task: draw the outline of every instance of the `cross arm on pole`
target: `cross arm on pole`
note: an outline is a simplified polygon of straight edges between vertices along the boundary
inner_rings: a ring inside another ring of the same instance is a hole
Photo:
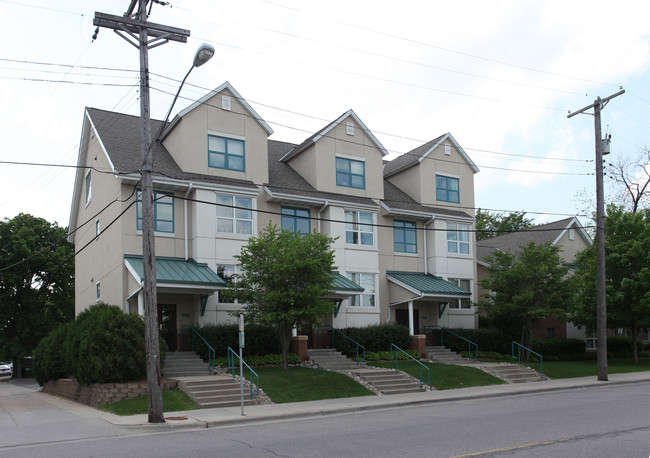
[[[190,31],[186,29],[178,28],[136,19],[97,12],[93,21],[93,25],[127,32],[133,35],[139,34],[141,28],[146,28],[150,37],[185,43],[190,35]]]
[[[608,101],[616,97],[625,93],[625,90],[621,88],[621,90],[616,93],[609,96],[603,99],[598,98],[595,102],[579,110],[572,112],[567,115],[567,118],[570,118],[574,116],[582,113],[590,109],[595,107],[597,104],[601,104],[601,107],[605,105]]]

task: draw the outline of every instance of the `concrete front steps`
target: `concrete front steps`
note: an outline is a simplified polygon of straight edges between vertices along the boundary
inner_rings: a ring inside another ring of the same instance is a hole
[[[240,382],[230,376],[205,376],[201,377],[185,377],[177,378],[179,389],[186,393],[190,398],[202,408],[235,407],[241,405],[241,399]],[[244,386],[244,405],[246,406],[259,404],[255,394],[251,400],[250,387]]]
[[[165,363],[162,371],[164,376],[168,378],[172,378],[192,376],[196,376],[211,375],[208,364],[204,362],[195,352],[187,351],[169,352],[166,354]]]
[[[366,383],[385,395],[421,392],[426,390],[426,380],[424,381],[425,385],[420,388],[419,381],[414,381],[413,378],[393,369],[375,369],[364,368],[349,371],[358,377]]]
[[[319,368],[340,371],[348,371],[359,367],[355,361],[345,356],[340,352],[335,349],[312,349],[308,350],[310,360]]]
[[[490,372],[509,383],[519,383],[536,382],[541,381],[540,374],[530,368],[518,364],[500,363],[495,363],[491,364],[483,364],[482,366]]]
[[[439,363],[457,365],[472,365],[476,363],[474,361],[463,357],[457,353],[453,352],[449,349],[443,346],[426,346],[426,358],[434,362]]]

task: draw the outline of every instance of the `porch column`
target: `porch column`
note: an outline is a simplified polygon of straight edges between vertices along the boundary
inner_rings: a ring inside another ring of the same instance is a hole
[[[414,327],[413,306],[413,301],[409,301],[408,304],[408,309],[409,329],[409,335],[413,336],[414,334]]]
[[[143,293],[144,292],[140,291],[137,296],[138,306],[138,315],[140,316],[144,316],[144,300]]]

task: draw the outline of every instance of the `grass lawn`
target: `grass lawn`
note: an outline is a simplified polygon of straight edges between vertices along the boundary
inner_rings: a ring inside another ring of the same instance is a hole
[[[254,369],[259,375],[261,388],[275,403],[300,402],[314,400],[372,395],[376,394],[369,390],[346,375],[334,372],[296,366],[292,366],[285,372],[282,367],[269,366],[271,367],[255,367]],[[248,370],[243,372],[248,376]]]
[[[470,367],[431,363],[422,363],[430,369],[431,383],[435,389],[442,390],[478,386],[502,384],[505,382],[476,368]],[[413,361],[400,361],[397,368],[419,379],[420,375],[420,365]],[[374,361],[366,363],[369,365],[386,368],[395,368],[395,363],[386,361]],[[426,383],[427,372],[423,369],[423,381]]]
[[[576,377],[597,376],[597,361],[593,360],[588,361],[556,361],[543,363],[543,374],[553,379],[572,378]],[[624,373],[644,371],[650,371],[650,358],[639,358],[638,364],[634,364],[631,358],[623,358],[619,359],[608,359],[608,374]],[[528,365],[536,370],[539,370],[539,363],[533,363]]]
[[[123,416],[148,413],[148,395],[142,395],[137,397],[99,406],[98,409],[113,413],[117,415]],[[185,393],[179,390],[163,390],[163,408],[164,412],[171,412],[178,411],[199,409],[199,406],[192,401]]]

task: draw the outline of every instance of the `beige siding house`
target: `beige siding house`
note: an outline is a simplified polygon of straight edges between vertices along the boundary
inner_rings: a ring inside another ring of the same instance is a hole
[[[236,256],[247,242],[270,222],[291,231],[320,231],[336,238],[333,248],[338,275],[331,296],[334,302],[333,312],[321,321],[338,328],[398,321],[409,326],[412,334],[421,333],[429,326],[476,328],[476,314],[471,302],[476,284],[476,258],[474,238],[474,175],[479,170],[451,134],[445,134],[387,163],[387,151],[352,109],[348,111],[298,145],[269,139],[273,130],[227,81],[180,112],[169,124],[152,121],[152,133],[161,132],[162,146],[154,148],[155,232],[159,318],[173,340],[183,326],[233,321],[231,313],[241,306],[221,299],[219,292],[237,271]],[[125,311],[143,314],[141,209],[139,189],[140,145],[140,118],[87,107],[84,117],[70,221],[70,239],[76,246],[76,314],[100,300],[122,306]]]

